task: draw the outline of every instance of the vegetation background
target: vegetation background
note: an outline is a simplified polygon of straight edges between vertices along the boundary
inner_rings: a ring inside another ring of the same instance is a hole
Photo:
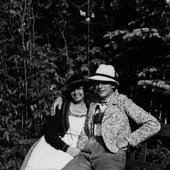
[[[130,97],[135,101],[153,114],[162,123],[169,124],[170,120],[168,103],[170,96],[170,0],[164,0],[85,0],[1,0],[0,3],[0,153],[0,164],[1,170],[18,170],[25,154],[30,146],[28,141],[40,137],[42,128],[45,118],[49,113],[51,105],[55,98],[60,94],[60,90],[68,76],[75,72],[81,72],[86,76],[92,75],[100,63],[108,63],[114,65],[118,71],[119,75],[119,80],[121,85],[119,90]],[[149,156],[155,161],[167,163],[167,155],[169,155],[169,146],[164,147],[161,140],[152,150]]]

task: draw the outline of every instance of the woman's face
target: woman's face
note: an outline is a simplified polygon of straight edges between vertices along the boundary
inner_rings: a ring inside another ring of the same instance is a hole
[[[73,90],[72,90],[70,94],[72,99],[73,99],[73,102],[78,103],[79,103],[84,100],[84,90],[83,86],[79,86],[81,87],[78,87]]]

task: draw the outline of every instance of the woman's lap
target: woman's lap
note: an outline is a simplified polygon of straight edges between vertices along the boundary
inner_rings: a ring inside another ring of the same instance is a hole
[[[67,153],[60,150],[56,150],[56,149],[52,147],[45,141],[44,136],[39,140],[39,141],[31,153],[31,154],[27,163],[27,167],[30,167],[36,169],[47,169],[51,168],[59,170],[63,168],[68,162],[72,160],[72,156]]]

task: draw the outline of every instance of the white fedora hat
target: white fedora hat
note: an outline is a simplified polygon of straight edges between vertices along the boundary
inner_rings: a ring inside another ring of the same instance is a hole
[[[90,77],[89,76],[89,80],[99,81],[112,82],[116,83],[118,86],[119,84],[117,80],[116,81],[117,77],[116,72],[114,67],[111,65],[100,64],[97,70],[96,71],[95,75]]]

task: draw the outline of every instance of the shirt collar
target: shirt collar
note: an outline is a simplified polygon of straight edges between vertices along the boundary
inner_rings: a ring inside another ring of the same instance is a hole
[[[106,106],[109,102],[113,94],[111,95],[105,100],[100,100],[99,103],[102,104],[106,104]]]

